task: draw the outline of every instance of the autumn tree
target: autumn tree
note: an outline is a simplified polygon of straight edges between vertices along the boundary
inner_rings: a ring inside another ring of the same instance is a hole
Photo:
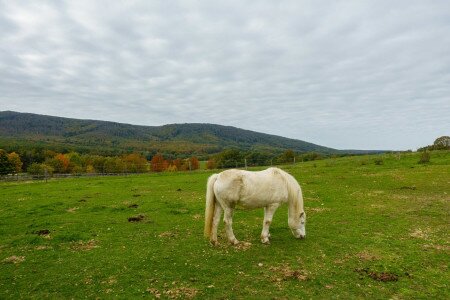
[[[163,154],[158,153],[152,157],[151,164],[151,170],[155,172],[160,172],[164,171],[164,159],[162,155]]]
[[[85,171],[83,166],[84,164],[84,160],[80,154],[76,152],[71,152],[65,155],[69,161],[69,165],[67,171],[69,171],[74,174],[79,174],[84,172]]]
[[[15,173],[21,173],[23,164],[18,153],[13,152],[9,154],[8,155],[8,159],[12,166]]]
[[[186,170],[186,165],[184,160],[177,158],[172,161],[172,165],[174,165],[178,171]]]
[[[0,175],[6,175],[11,173],[14,171],[14,167],[13,165],[8,158],[8,156],[7,152],[2,149],[0,149]]]
[[[104,166],[103,166],[105,174],[106,173],[123,173],[126,167],[125,163],[119,158],[117,157],[107,157],[104,162]]]
[[[68,157],[64,154],[58,153],[52,158],[48,158],[45,160],[45,164],[51,166],[54,170],[55,173],[67,173],[69,170],[70,161]]]
[[[91,164],[94,168],[96,172],[101,173],[105,173],[105,165],[106,157],[101,156],[97,155],[95,155],[91,157]]]
[[[139,154],[135,153],[131,154],[130,154],[123,156],[123,160],[126,166],[126,168],[127,172],[136,173],[141,173],[146,171],[147,169],[147,159],[143,156]]]
[[[190,169],[191,170],[195,170],[199,169],[199,161],[196,156],[189,158],[188,161]]]

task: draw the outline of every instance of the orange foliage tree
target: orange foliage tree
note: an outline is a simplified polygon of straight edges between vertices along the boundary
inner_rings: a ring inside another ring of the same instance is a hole
[[[151,164],[151,170],[155,172],[160,172],[164,171],[167,166],[164,162],[164,158],[163,158],[162,154],[158,153],[152,157]]]
[[[195,170],[199,169],[200,163],[199,165],[199,161],[196,156],[189,158],[190,170]]]
[[[69,171],[70,160],[69,159],[66,155],[58,153],[55,157],[56,164],[55,168],[55,172],[60,173],[65,173]]]

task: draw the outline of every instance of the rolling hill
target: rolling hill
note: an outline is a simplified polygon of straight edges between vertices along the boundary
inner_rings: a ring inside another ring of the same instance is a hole
[[[243,150],[254,150],[272,152],[280,152],[291,149],[297,152],[308,152],[313,151],[326,154],[337,153],[342,153],[342,151],[298,140],[241,129],[235,127],[210,124],[191,123],[187,124],[172,124],[161,126],[142,126],[103,121],[75,119],[9,111],[1,111],[0,116],[0,148],[11,151],[24,148],[28,149],[43,148],[58,151],[69,151],[73,150],[82,153],[91,153],[107,155],[137,151],[138,152],[152,153],[160,152],[181,155],[205,155],[219,152],[227,148],[237,148]],[[356,151],[345,151],[354,153]]]

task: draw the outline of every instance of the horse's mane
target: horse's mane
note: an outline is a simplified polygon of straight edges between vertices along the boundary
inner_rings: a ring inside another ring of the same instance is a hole
[[[285,171],[278,168],[271,168],[274,175],[279,174],[283,179],[286,185],[288,192],[289,201],[292,201],[297,212],[304,209],[299,207],[299,202],[301,190],[300,186],[295,178],[290,174]]]

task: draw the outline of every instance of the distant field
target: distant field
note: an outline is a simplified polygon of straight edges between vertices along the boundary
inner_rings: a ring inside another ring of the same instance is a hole
[[[220,247],[212,247],[203,236],[204,199],[206,179],[212,172],[171,173],[101,178],[76,178],[34,182],[0,183],[0,298],[134,298],[139,297],[160,298],[234,298],[243,299],[300,298],[330,299],[335,298],[450,299],[449,281],[450,241],[450,152],[432,152],[430,164],[421,165],[417,154],[350,157],[295,164],[281,167],[296,177],[303,188],[307,217],[307,236],[305,240],[295,240],[287,227],[287,207],[277,210],[271,229],[271,245],[262,245],[259,240],[264,211],[236,211],[233,228],[238,239],[245,242],[235,248],[227,244],[222,223],[220,227]]]

